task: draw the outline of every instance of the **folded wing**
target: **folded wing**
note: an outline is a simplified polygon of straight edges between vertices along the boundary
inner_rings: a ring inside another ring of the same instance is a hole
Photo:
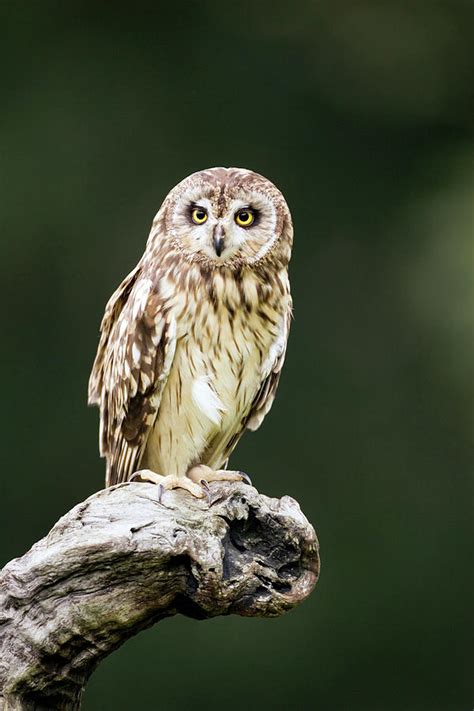
[[[176,323],[165,303],[158,297],[151,280],[145,277],[139,265],[122,283],[108,302],[101,326],[101,335],[98,350],[89,381],[89,404],[98,404],[100,408],[100,432],[99,439],[100,453],[107,459],[106,486],[129,480],[139,465],[150,430],[157,416],[162,393],[168,377],[176,348]]]

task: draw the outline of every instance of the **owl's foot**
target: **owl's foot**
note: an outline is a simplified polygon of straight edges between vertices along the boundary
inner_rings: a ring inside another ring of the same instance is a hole
[[[188,471],[187,476],[190,480],[199,484],[205,488],[208,483],[216,481],[244,482],[252,486],[251,478],[245,473],[241,471],[215,470],[212,469],[206,465],[201,464],[193,467]]]
[[[135,481],[148,482],[156,484],[159,486],[158,500],[161,502],[163,491],[179,488],[184,489],[197,498],[202,498],[208,495],[208,487],[195,482],[186,476],[182,476],[172,475],[164,476],[147,469],[134,473],[130,480]]]

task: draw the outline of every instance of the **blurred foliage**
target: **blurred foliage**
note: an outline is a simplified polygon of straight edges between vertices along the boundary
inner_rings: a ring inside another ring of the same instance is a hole
[[[474,137],[473,125],[474,7],[472,1],[300,1],[148,3],[1,2],[0,212],[2,280],[2,392],[1,561],[23,553],[64,512],[103,484],[103,465],[97,455],[97,413],[86,409],[86,386],[105,300],[141,255],[151,220],[168,190],[187,173],[216,164],[251,167],[273,179],[286,195],[294,216],[296,236],[291,272],[296,316],[285,369],[275,407],[259,433],[245,437],[233,459],[265,493],[294,495],[317,528],[322,547],[323,575],[310,601],[283,619],[265,621],[230,618],[201,623],[182,618],[170,620],[128,642],[99,668],[87,689],[85,709],[235,709],[248,697],[248,708],[440,711],[470,709],[471,584],[474,307],[473,267]]]

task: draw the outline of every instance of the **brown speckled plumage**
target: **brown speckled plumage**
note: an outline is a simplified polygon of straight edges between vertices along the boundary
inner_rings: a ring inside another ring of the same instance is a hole
[[[89,384],[89,403],[100,406],[100,451],[107,461],[106,485],[128,480],[140,466],[164,474],[186,475],[189,468],[199,463],[222,468],[246,428],[256,430],[273,403],[284,358],[291,314],[291,299],[287,271],[292,242],[292,226],[289,210],[281,193],[266,179],[248,170],[215,168],[190,175],[170,192],[154,220],[144,255],[108,301],[101,326],[101,337]],[[244,205],[255,210],[255,224],[245,230],[235,225],[235,212]],[[204,204],[208,213],[207,226],[197,226],[190,221],[190,211],[193,205]],[[217,225],[222,225],[226,249],[219,257],[212,250],[212,237]]]

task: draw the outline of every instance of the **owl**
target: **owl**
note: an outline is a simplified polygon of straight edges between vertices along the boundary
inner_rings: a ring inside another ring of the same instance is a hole
[[[162,490],[182,487],[196,497],[206,496],[211,480],[239,481],[247,478],[245,473],[227,470],[228,459],[245,430],[257,430],[273,404],[285,356],[292,306],[288,275],[293,233],[291,216],[283,195],[269,180],[251,170],[219,167],[191,174],[171,190],[156,215],[142,258],[113,294],[105,308],[97,354],[90,376],[88,402],[100,406],[99,452],[106,460],[106,487],[135,478],[158,483]]]

